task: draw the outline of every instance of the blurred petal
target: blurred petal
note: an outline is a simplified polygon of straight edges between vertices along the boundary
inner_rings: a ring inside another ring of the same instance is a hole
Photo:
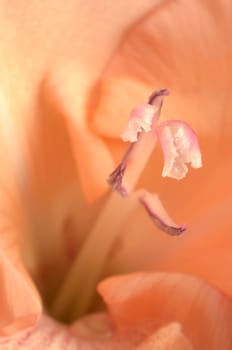
[[[97,112],[94,117],[94,124],[98,131],[105,135],[117,137],[124,126],[131,105],[142,99],[156,86],[167,86],[172,93],[169,99],[169,103],[164,106],[164,113],[168,119],[184,119],[198,132],[206,134],[213,133],[217,135],[219,131],[226,135],[231,130],[230,119],[231,101],[229,97],[231,93],[231,52],[232,42],[231,38],[232,24],[230,15],[232,8],[231,2],[227,0],[214,1],[208,0],[203,2],[191,0],[187,4],[183,1],[165,1],[129,31],[122,42],[117,53],[113,58],[102,81],[102,93]],[[104,122],[107,117],[108,123]]]
[[[76,97],[76,86],[79,74],[71,69],[63,71],[56,71],[55,76],[47,76],[44,86],[45,87],[44,92],[49,105],[52,107],[53,114],[58,113],[62,116],[70,138],[73,156],[78,168],[78,172],[84,193],[89,201],[95,199],[107,189],[106,179],[108,174],[114,166],[111,154],[104,141],[97,135],[93,133],[87,122],[85,115],[78,104],[79,102],[79,96]]]
[[[26,237],[22,237],[26,230],[24,216],[25,212],[20,203],[20,199],[19,182],[20,184],[24,174],[21,160],[22,150],[18,145],[18,135],[15,131],[15,126],[10,120],[10,116],[5,106],[4,101],[0,95],[1,102],[0,107],[1,111],[0,126],[0,134],[1,144],[0,155],[1,163],[0,186],[0,282],[0,335],[3,336],[9,335],[36,324],[40,317],[42,309],[41,302],[38,294],[24,267],[20,254],[21,242]]]
[[[95,98],[99,93],[98,81],[106,64],[116,48],[123,34],[131,24],[135,22],[161,0],[127,1],[120,1],[106,4],[104,0],[96,3],[89,1],[84,3],[78,0],[71,0],[66,5],[56,0],[50,0],[45,3],[39,3],[33,0],[29,4],[24,0],[20,0],[14,4],[2,1],[0,5],[0,16],[1,26],[0,30],[2,55],[0,61],[1,87],[6,95],[11,113],[11,118],[24,142],[29,133],[36,134],[36,130],[32,126],[34,120],[40,120],[42,112],[40,108],[42,103],[40,94],[44,80],[49,79],[55,84],[54,90],[63,87],[66,102],[61,101],[61,106],[70,104],[69,108],[73,108],[71,114],[66,115],[70,125],[73,147],[85,193],[90,197],[91,190],[94,198],[107,187],[104,181],[113,165],[109,152],[104,142],[91,129],[85,122],[95,109]],[[102,155],[102,173],[100,173],[96,156],[97,152]],[[79,121],[84,121],[81,127]],[[89,156],[91,161],[87,162]]]
[[[115,21],[119,20],[120,34],[106,30],[107,21],[95,21],[101,25],[95,28],[79,42],[73,33],[80,33],[86,26],[76,14],[86,10],[88,20],[104,13],[108,19],[104,0],[103,5],[80,10],[79,3],[70,3],[65,8],[56,1],[45,4],[33,2],[29,8],[27,2],[19,2],[19,6],[4,7],[3,36],[8,33],[2,49],[4,55],[0,65],[4,88],[9,94],[10,105],[14,116],[23,131],[31,114],[40,118],[43,113],[34,109],[42,74],[55,64],[55,73],[76,60],[77,55],[84,57],[75,69],[70,69],[70,76],[77,69],[76,79],[72,85],[71,95],[65,93],[59,100],[59,110],[70,120],[71,138],[79,164],[82,182],[86,193],[90,188],[95,197],[103,190],[103,178],[112,159],[105,140],[100,139],[102,135],[117,137],[122,129],[128,110],[135,101],[146,95],[154,84],[168,86],[174,92],[166,109],[169,118],[183,117],[194,122],[194,129],[207,137],[203,152],[209,154],[204,173],[183,186],[181,191],[173,190],[169,205],[173,203],[173,197],[183,201],[185,195],[191,199],[186,206],[189,220],[199,219],[195,224],[191,239],[183,240],[181,247],[190,249],[191,253],[183,250],[179,261],[173,242],[165,250],[167,240],[153,246],[150,237],[142,255],[137,257],[138,264],[148,258],[147,249],[151,249],[150,266],[154,266],[154,249],[161,250],[164,261],[171,251],[175,259],[176,269],[185,269],[214,281],[221,289],[231,293],[230,276],[231,239],[229,235],[231,226],[231,202],[225,200],[230,193],[231,157],[223,168],[222,163],[230,153],[228,140],[231,130],[231,100],[229,96],[231,89],[231,1],[200,1],[165,2],[150,15],[131,30],[102,82],[102,93],[97,112],[93,119],[93,124],[87,124],[84,118],[88,114],[92,116],[97,103],[86,109],[89,101],[86,97],[92,90],[106,62],[117,45],[121,34],[132,22],[125,20],[122,26],[121,19],[127,18],[127,12],[119,6],[116,10],[124,16],[114,16]],[[166,307],[185,324],[193,324],[191,332],[198,330],[204,347],[209,348],[214,340],[218,348],[231,349],[231,306],[227,299],[211,288],[187,277],[175,283],[174,302],[168,298],[174,292],[162,281],[156,309]],[[2,287],[2,300],[7,309],[2,312],[4,333],[9,333],[34,324],[40,313],[40,301],[22,268],[20,259],[5,255],[5,250],[2,254],[3,267],[2,273],[5,283]],[[148,291],[148,298],[139,303],[132,298],[132,306],[126,304],[126,315],[135,313],[135,320],[127,320],[129,324],[142,319],[136,313],[141,303],[149,315],[152,296]],[[98,162],[93,157],[94,148],[92,144],[96,144],[96,150],[103,155],[103,166],[99,178],[95,173]],[[12,304],[7,303],[9,293],[16,280],[18,284],[17,297],[11,298]],[[96,41],[102,45],[92,65],[94,51],[91,43]],[[189,326],[183,333],[195,344],[196,334],[191,334]],[[162,192],[165,197],[171,186],[165,182]],[[61,226],[55,227],[54,232],[63,232],[64,223],[61,219]],[[204,247],[210,248],[210,259],[206,261]],[[58,72],[58,85],[65,83],[66,70],[61,80]],[[143,277],[136,287],[146,289]],[[200,233],[206,238],[199,248]],[[200,200],[195,188],[206,196]],[[182,302],[188,306],[189,313],[182,309]],[[51,245],[47,244],[46,254],[51,254]],[[220,168],[215,179],[215,163]],[[43,234],[50,233],[50,226],[44,231],[42,226]],[[200,249],[199,266],[195,263]],[[101,40],[104,33],[112,35]],[[105,49],[107,42],[111,46],[109,51]],[[167,269],[173,266],[167,259]],[[136,233],[140,231],[135,219]],[[144,233],[147,224],[141,223]],[[126,10],[135,8],[130,4]],[[54,218],[49,212],[53,226]],[[54,136],[51,129],[48,137]],[[221,182],[221,175],[225,173],[225,177]],[[74,93],[77,85],[79,94]],[[132,19],[139,19],[136,13]],[[47,194],[43,200],[47,203]],[[208,207],[208,216],[204,215]],[[56,340],[59,347],[59,335]],[[129,298],[134,293],[131,289]],[[167,289],[167,296],[162,294]],[[60,202],[64,204],[59,193]]]
[[[110,278],[100,283],[98,289],[104,300],[108,306],[110,314],[115,322],[119,333],[120,332],[129,334],[134,333],[151,333],[156,329],[174,321],[180,323],[183,328],[183,332],[193,345],[194,349],[209,349],[216,350],[221,348],[227,350],[231,349],[232,343],[232,337],[231,333],[232,329],[231,321],[232,315],[232,305],[231,301],[218,291],[200,280],[186,275],[159,273],[137,273],[133,274]]]
[[[41,313],[41,302],[31,282],[22,267],[18,263],[15,265],[11,258],[7,257],[3,252],[0,253],[1,265],[0,271],[1,285],[1,295],[0,302],[1,306],[0,323],[1,321],[0,332],[0,336],[13,334],[18,331],[34,325],[37,323]]]

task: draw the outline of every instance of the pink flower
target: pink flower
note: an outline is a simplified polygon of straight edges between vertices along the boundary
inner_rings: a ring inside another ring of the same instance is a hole
[[[1,72],[0,99],[1,173],[0,202],[1,206],[0,265],[1,280],[0,349],[138,349],[221,349],[230,350],[232,346],[231,325],[231,306],[232,288],[230,275],[231,255],[231,124],[230,119],[231,109],[231,1],[210,1],[154,1],[81,2],[74,0],[65,3],[54,0],[46,2],[25,1],[0,3],[1,35],[1,49],[0,68]],[[128,164],[122,184],[126,190],[126,198],[108,191],[107,176],[121,160],[126,144],[119,139],[130,111],[139,101],[143,102],[155,86],[167,86],[172,92],[163,105],[161,119],[156,118],[159,108],[143,105],[135,109],[128,125],[126,140],[133,141],[136,158]],[[187,223],[188,229],[185,235],[174,237],[160,233],[160,228],[168,230],[175,226],[170,216]],[[190,172],[185,179],[178,181],[160,176],[184,177],[188,163],[197,168],[202,164],[193,132],[187,125],[191,126],[199,137],[204,163],[202,170]],[[140,148],[142,157],[137,157],[142,138],[148,146]],[[159,143],[164,154],[164,167],[159,148]],[[159,193],[160,201],[156,194],[150,195],[148,191]],[[163,208],[161,199],[170,215]],[[65,320],[69,325],[59,323]]]

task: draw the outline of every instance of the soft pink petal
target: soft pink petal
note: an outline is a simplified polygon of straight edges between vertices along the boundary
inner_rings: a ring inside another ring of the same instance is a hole
[[[16,130],[15,125],[9,122],[10,116],[2,100],[0,109],[0,134],[1,144],[0,155],[1,163],[0,186],[0,336],[11,335],[21,330],[36,324],[40,318],[42,306],[40,298],[34,286],[25,269],[21,255],[21,242],[26,237],[22,237],[26,230],[25,219],[25,212],[21,202],[21,194],[19,189],[24,173],[21,159],[23,151],[18,146],[19,136]],[[3,95],[0,95],[1,100]]]
[[[217,136],[219,128],[226,136],[231,129],[230,118],[231,101],[229,97],[231,92],[231,34],[232,26],[230,18],[231,8],[231,2],[227,0],[189,1],[187,7],[184,0],[176,2],[170,1],[164,1],[134,26],[124,37],[116,55],[112,58],[102,82],[102,94],[94,119],[95,128],[105,135],[117,137],[123,127],[131,106],[146,95],[157,86],[167,86],[172,93],[164,109],[165,119],[185,119],[199,134],[199,130],[208,136],[210,132]],[[122,101],[115,108],[111,108],[113,101]],[[105,116],[107,116],[108,123],[105,123]]]
[[[2,336],[11,335],[21,330],[36,324],[40,318],[42,306],[39,297],[25,271],[20,267],[19,263],[15,264],[7,255],[2,252],[0,254],[1,263],[0,274],[1,283],[0,292],[0,335]]]

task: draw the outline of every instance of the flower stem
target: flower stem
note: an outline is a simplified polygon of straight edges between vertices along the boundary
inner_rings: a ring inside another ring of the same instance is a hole
[[[105,205],[97,221],[92,230],[86,239],[83,247],[73,263],[67,276],[65,282],[62,286],[52,306],[52,314],[59,319],[70,321],[81,316],[86,313],[89,309],[96,292],[96,286],[100,279],[104,269],[106,261],[114,243],[126,219],[137,204],[137,200],[132,195],[126,201],[116,193],[112,193]]]

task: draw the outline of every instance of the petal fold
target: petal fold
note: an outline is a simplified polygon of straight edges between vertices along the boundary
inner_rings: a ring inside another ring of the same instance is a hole
[[[232,346],[232,305],[231,301],[216,289],[200,280],[187,275],[162,273],[135,273],[133,274],[109,278],[99,284],[98,289],[104,300],[108,306],[109,310],[119,332],[130,334],[138,332],[138,334],[151,334],[156,330],[166,325],[171,322],[178,322],[182,325],[184,334],[197,350],[206,349],[216,350],[219,349],[230,350]]]
[[[0,336],[5,336],[10,335],[27,328],[35,325],[39,320],[42,310],[40,299],[34,287],[23,269],[19,264],[15,265],[3,252],[0,252],[1,265],[0,270],[1,290],[0,305],[1,303],[0,324]]]

